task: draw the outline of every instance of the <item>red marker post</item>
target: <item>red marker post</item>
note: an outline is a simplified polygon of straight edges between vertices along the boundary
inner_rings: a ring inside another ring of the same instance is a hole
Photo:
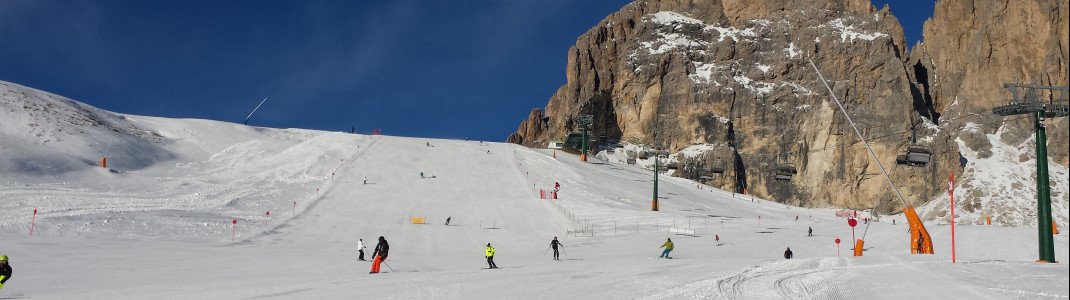
[[[232,241],[235,239],[236,235],[236,225],[237,221],[236,219],[232,219]]]
[[[837,250],[837,257],[840,257],[840,245],[841,241],[838,236],[835,240],[835,242]]]
[[[33,236],[33,234],[35,226],[35,221],[37,213],[37,208],[34,208],[33,210],[31,222],[31,227],[29,233],[30,236]]]
[[[270,223],[270,211],[266,211],[266,215],[267,219],[265,222],[265,226],[268,226]]]
[[[293,205],[292,216],[295,216],[297,202],[295,201],[294,200]]]
[[[855,243],[855,227],[857,224],[857,220],[853,218],[849,219],[848,220],[848,224],[852,229],[852,243]]]

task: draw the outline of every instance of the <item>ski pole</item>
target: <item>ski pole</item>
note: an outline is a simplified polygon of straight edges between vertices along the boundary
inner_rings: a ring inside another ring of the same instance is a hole
[[[392,272],[396,271],[394,269],[387,264],[386,265],[385,261],[381,261],[381,263],[388,267],[388,270],[389,268]]]
[[[549,247],[544,251],[543,255],[545,255],[551,247]]]

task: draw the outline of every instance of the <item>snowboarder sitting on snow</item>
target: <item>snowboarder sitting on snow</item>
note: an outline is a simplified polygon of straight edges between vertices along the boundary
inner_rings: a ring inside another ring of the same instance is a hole
[[[489,269],[494,269],[498,268],[494,262],[493,259],[495,253],[495,249],[492,247],[490,243],[488,243],[486,247],[485,255],[487,259],[487,261],[489,265]]]
[[[366,261],[364,257],[364,251],[366,248],[364,244],[363,243],[362,239],[360,239],[359,238],[357,247],[359,252],[358,260],[361,261]]]
[[[12,269],[8,262],[8,255],[0,255],[0,288],[2,288],[4,284],[7,280],[11,278],[12,273]]]
[[[551,248],[553,249],[554,255],[554,260],[559,260],[559,252],[558,248],[559,246],[563,247],[563,244],[560,243],[557,237],[554,237],[552,241],[551,242]]]
[[[387,242],[383,236],[380,236],[377,244],[373,253],[374,258],[372,268],[370,274],[379,273],[380,269],[380,264],[386,259],[389,250],[389,246]]]
[[[790,249],[790,247],[788,247],[786,251],[784,253],[784,258],[786,259],[790,259],[793,257],[793,253]]]
[[[661,246],[665,248],[660,257],[658,258],[672,258],[670,257],[669,257],[669,253],[673,250],[674,246],[673,241],[672,243],[671,238],[668,238],[666,242]]]

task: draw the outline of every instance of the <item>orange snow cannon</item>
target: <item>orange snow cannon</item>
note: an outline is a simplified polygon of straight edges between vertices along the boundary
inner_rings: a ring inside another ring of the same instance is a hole
[[[907,218],[910,229],[911,237],[910,249],[912,254],[934,254],[932,239],[916,212],[913,206],[908,205],[904,211]]]

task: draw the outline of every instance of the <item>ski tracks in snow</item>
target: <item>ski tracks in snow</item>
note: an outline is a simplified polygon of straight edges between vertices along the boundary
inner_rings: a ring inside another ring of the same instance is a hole
[[[855,267],[845,266],[847,260],[836,258],[815,258],[777,261],[752,267],[735,274],[709,279],[701,280],[682,285],[672,287],[663,292],[642,298],[649,299],[687,298],[696,299],[767,299],[771,298],[804,299],[816,298],[847,299],[837,288],[847,286],[849,275]]]

